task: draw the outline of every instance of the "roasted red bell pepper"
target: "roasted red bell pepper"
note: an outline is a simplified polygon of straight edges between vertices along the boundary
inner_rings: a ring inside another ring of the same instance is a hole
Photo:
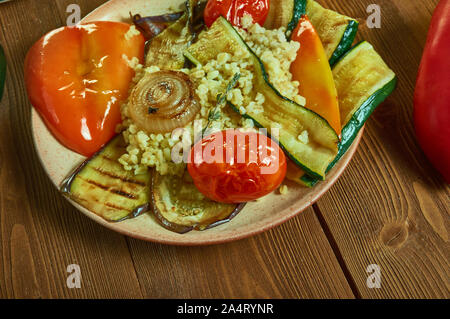
[[[39,112],[54,135],[63,145],[88,157],[97,151],[115,135],[115,126],[121,122],[120,104],[127,96],[130,82],[135,73],[123,56],[130,58],[137,57],[142,62],[144,54],[144,37],[139,33],[129,32],[130,24],[103,21],[70,27],[64,27],[50,32],[35,43],[28,53],[25,62],[25,78],[28,94],[32,104]]]
[[[446,181],[450,184],[450,0],[441,0],[434,12],[418,74],[414,100],[414,118],[416,134],[419,143],[429,160],[444,177]]]
[[[309,19],[305,14],[300,19],[296,29],[292,32],[291,40],[299,42],[301,46],[297,54],[296,60],[291,64],[291,71],[293,79],[300,82],[299,92],[306,100],[306,107],[324,117],[339,136],[341,129],[341,123],[337,92],[334,81],[332,71],[320,38]]]
[[[339,136],[341,132],[341,123],[337,92],[335,85],[331,68],[321,41],[318,34],[307,16],[303,15],[300,19],[297,26],[292,33],[290,40],[300,42],[300,47],[295,60],[291,65],[291,72],[294,80],[300,81],[299,92],[306,100],[306,107],[325,118]],[[299,179],[305,174],[304,171],[290,161],[288,161],[288,168],[287,173],[291,179]]]

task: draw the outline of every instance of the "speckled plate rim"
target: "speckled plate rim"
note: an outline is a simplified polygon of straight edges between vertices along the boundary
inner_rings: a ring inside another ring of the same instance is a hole
[[[204,236],[202,234],[216,230],[222,226],[217,227],[206,231],[194,231],[187,234],[178,234],[170,232],[173,235],[168,238],[159,238],[137,230],[138,227],[129,227],[128,223],[138,223],[139,218],[119,223],[112,223],[105,220],[68,198],[64,196],[68,201],[80,211],[91,219],[107,228],[127,236],[142,240],[165,244],[184,246],[199,246],[225,243],[249,237],[261,233],[277,226],[287,221],[300,213],[309,207],[328,191],[341,175],[349,163],[355,152],[363,135],[363,130],[361,130],[354,142],[345,155],[327,176],[327,180],[319,183],[314,188],[310,189],[304,197],[297,200],[290,206],[277,213],[275,217],[268,221],[264,219],[250,224],[238,231],[228,230],[223,232],[219,231],[214,232],[220,236]],[[46,173],[52,182],[58,189],[62,181],[60,177],[56,179],[54,172],[50,171],[48,163],[44,160],[48,155],[48,141],[45,139],[53,139],[50,143],[58,143],[48,130],[39,114],[32,107],[31,118],[31,126],[34,145],[40,161]],[[111,0],[96,8],[81,21],[86,22],[97,20],[104,20],[111,16],[115,20],[126,15],[118,15],[113,12],[114,8],[118,6],[128,9],[127,3],[141,0]],[[59,145],[59,149],[65,151],[69,155],[78,157],[78,162],[82,161],[83,157],[76,155],[71,151]],[[195,233],[199,236],[191,235],[187,235]],[[291,182],[290,186],[295,185]]]

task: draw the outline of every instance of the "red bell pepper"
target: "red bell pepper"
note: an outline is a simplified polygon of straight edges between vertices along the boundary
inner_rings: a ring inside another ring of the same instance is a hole
[[[98,150],[115,135],[115,126],[121,122],[120,103],[127,97],[129,85],[134,75],[133,69],[129,67],[124,55],[129,58],[136,57],[142,61],[144,54],[144,37],[140,34],[128,33],[130,25],[125,23],[101,21],[73,27],[65,27],[52,31],[35,43],[28,53],[25,62],[25,78],[28,94],[32,104],[38,111],[55,137],[65,146],[85,156],[90,156]]]
[[[291,65],[291,72],[294,80],[300,81],[299,94],[306,98],[306,108],[310,109],[326,119],[339,136],[341,132],[341,123],[337,92],[331,68],[322,43],[319,36],[306,14],[300,18],[298,25],[292,33],[291,40],[300,42],[300,47],[295,60]],[[288,161],[288,168],[287,173],[291,179],[299,179],[305,174],[304,171],[290,161]]]
[[[433,15],[429,32],[428,37],[419,70],[415,92],[414,103],[414,119],[417,138],[420,145],[430,161],[444,177],[446,181],[450,184],[450,0],[441,0],[438,5]]]

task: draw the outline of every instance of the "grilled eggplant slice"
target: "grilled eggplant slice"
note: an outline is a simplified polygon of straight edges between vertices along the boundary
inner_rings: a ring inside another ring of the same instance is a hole
[[[150,190],[151,176],[150,172],[138,175],[134,175],[133,171],[126,171],[118,161],[118,158],[125,153],[126,145],[122,135],[118,135],[105,146],[104,148],[87,160],[78,168],[62,183],[61,190],[66,196],[108,221],[115,222],[121,221],[126,219],[136,217],[150,209]]]
[[[180,18],[183,14],[183,12],[179,13],[173,13],[157,16],[153,16],[143,17],[139,14],[133,15],[130,14],[132,20],[137,29],[144,35],[146,41],[150,40],[159,34],[163,31],[172,23]]]
[[[146,57],[146,66],[157,66],[161,69],[176,70],[183,68],[185,61],[183,53],[193,41],[195,37],[195,31],[193,25],[195,17],[194,14],[194,9],[197,5],[198,0],[188,0],[186,3],[186,11],[178,20],[152,39],[149,45]]]
[[[186,171],[183,177],[168,175],[163,176],[156,173],[153,174],[152,190],[152,201],[154,214],[163,227],[178,233],[185,233],[194,229],[199,230],[203,230],[217,226],[229,221],[241,211],[245,204],[225,204],[212,201],[199,192],[193,183],[187,171]]]

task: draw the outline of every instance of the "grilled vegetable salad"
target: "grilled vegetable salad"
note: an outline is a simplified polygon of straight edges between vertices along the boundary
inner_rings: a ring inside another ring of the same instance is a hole
[[[27,57],[26,72],[30,98],[54,133],[65,146],[85,154],[92,153],[94,145],[103,145],[107,136],[119,134],[89,158],[64,181],[61,189],[65,195],[108,221],[117,222],[150,212],[164,228],[180,233],[196,230],[203,230],[228,222],[242,210],[246,202],[259,199],[279,188],[282,195],[287,190],[282,181],[289,179],[308,188],[325,179],[327,174],[346,152],[373,111],[395,89],[397,78],[370,44],[364,41],[352,47],[358,26],[357,20],[324,8],[312,0],[204,1],[188,0],[183,12],[170,12],[161,16],[143,17],[137,13],[131,16],[132,25],[109,23],[115,37],[108,46],[94,35],[84,35],[78,45],[84,48],[79,55],[71,57],[67,82],[61,75],[56,83],[49,84],[54,71],[57,77],[62,70],[46,67],[46,61],[61,53],[60,39],[47,36],[56,53],[43,43],[35,45]],[[108,25],[92,23],[71,31],[63,29],[64,41],[76,41],[69,38],[85,30],[97,30],[100,35]],[[69,135],[64,125],[74,116],[80,119],[72,129],[81,135]],[[107,65],[109,54],[122,57],[115,67]],[[95,96],[96,87],[116,93]],[[145,57],[141,54],[143,39],[148,42]],[[117,123],[118,112],[123,120],[113,129],[111,123]],[[69,100],[83,96],[72,106],[68,106]],[[60,101],[63,106],[45,101]],[[72,88],[76,94],[65,94]],[[122,93],[129,86],[129,95]],[[50,99],[39,99],[46,94]],[[110,123],[105,126],[94,123]]]

